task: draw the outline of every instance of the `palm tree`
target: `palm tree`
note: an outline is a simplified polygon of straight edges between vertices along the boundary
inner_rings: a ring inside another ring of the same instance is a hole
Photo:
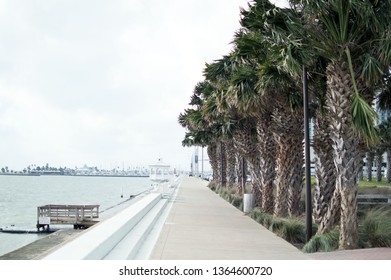
[[[206,64],[204,71],[205,80],[210,84],[208,96],[202,107],[202,112],[203,116],[209,123],[211,125],[219,126],[219,132],[221,136],[221,140],[218,146],[217,152],[218,156],[221,160],[219,161],[220,165],[218,168],[222,183],[225,187],[227,180],[228,186],[232,186],[237,180],[236,172],[238,164],[236,157],[237,152],[234,143],[233,136],[233,132],[236,127],[237,119],[238,117],[234,109],[227,104],[225,97],[230,77],[230,70],[232,62],[229,56],[224,56],[223,59],[218,60],[210,64]]]
[[[363,153],[361,151],[361,140],[364,136],[368,139],[376,139],[376,132],[374,128],[375,113],[362,92],[373,94],[372,88],[377,83],[385,69],[391,64],[391,44],[389,38],[391,0],[369,1],[353,0],[349,1],[331,0],[327,1],[317,0],[313,1],[303,0],[291,1],[297,10],[297,14],[303,16],[304,23],[301,27],[301,37],[312,46],[318,55],[328,59],[326,74],[327,78],[327,95],[326,104],[330,121],[333,144],[337,180],[333,198],[336,202],[340,198],[340,215],[341,221],[339,247],[343,249],[358,248],[357,197],[358,175]]]
[[[232,96],[228,96],[228,92],[232,92],[233,83],[232,81],[236,79],[234,75],[240,67],[238,62],[232,53],[210,64],[207,64],[204,71],[206,79],[215,85],[216,90],[214,96],[210,100],[210,106],[205,106],[205,109],[217,109],[220,114],[224,115],[225,123],[229,127],[235,126],[235,129],[230,129],[232,133],[233,147],[246,159],[253,183],[252,186],[252,192],[255,197],[255,206],[261,206],[261,192],[259,186],[259,175],[260,169],[259,156],[256,137],[254,137],[255,125],[252,117],[246,117],[240,107],[240,104],[233,100]],[[252,90],[252,87],[247,87],[246,90]],[[209,110],[207,115],[210,115],[210,110]]]
[[[256,105],[256,99],[259,95],[256,89],[257,76],[252,64],[242,62],[236,66],[231,75],[230,86],[227,93],[227,99],[230,105],[236,108],[239,115],[242,116],[240,124],[241,129],[236,131],[234,138],[236,147],[240,150],[248,163],[249,170],[253,181],[252,188],[252,192],[255,197],[255,204],[260,207],[266,212],[270,212],[269,205],[273,200],[266,188],[265,181],[267,166],[266,157],[262,148],[267,139],[258,137],[260,131],[259,129],[265,119],[262,119],[261,110],[259,108],[255,109]],[[269,152],[273,153],[273,146],[269,146]],[[274,170],[273,171],[268,176],[273,176]],[[267,134],[262,135],[266,136]]]
[[[198,145],[203,147],[208,146],[207,150],[213,173],[213,179],[219,182],[220,178],[219,173],[222,171],[218,169],[220,157],[218,159],[217,146],[219,139],[218,127],[215,125],[211,125],[208,121],[204,119],[201,110],[206,100],[210,95],[212,90],[210,84],[204,81],[197,84],[195,88],[189,104],[193,107],[189,109],[185,109],[184,113],[180,113],[178,120],[181,125],[187,129],[184,140],[182,142],[182,146],[193,146]]]
[[[375,149],[374,151],[373,147],[370,147],[367,152],[366,155],[366,160],[367,177],[367,181],[370,182],[372,181],[372,171],[373,163],[375,155]]]
[[[255,134],[256,139],[253,140],[258,157],[251,165],[257,164],[260,168],[256,178],[259,183],[259,190],[262,195],[260,205],[264,212],[272,214],[274,207],[274,182],[276,174],[276,141],[272,129],[272,114],[274,106],[274,100],[268,95],[261,92],[258,88],[260,64],[266,60],[266,48],[263,48],[262,40],[258,32],[253,32],[244,28],[236,33],[234,41],[235,45],[235,54],[238,60],[242,62],[234,73],[229,90],[230,101],[237,106],[243,115],[253,118],[255,129],[252,130]],[[242,13],[247,13],[243,9]],[[245,23],[241,24],[245,27]]]
[[[330,203],[330,197],[335,187],[334,165],[333,160],[330,156],[330,140],[328,125],[324,117],[325,113],[323,100],[325,95],[325,82],[321,75],[313,74],[323,70],[324,61],[307,53],[306,49],[300,41],[294,37],[289,27],[290,17],[295,16],[288,10],[283,10],[276,8],[267,1],[257,1],[249,11],[244,11],[243,21],[245,26],[261,35],[253,35],[245,40],[241,45],[248,46],[256,45],[259,49],[260,44],[252,43],[263,36],[266,44],[268,64],[276,65],[275,76],[268,81],[278,81],[275,87],[280,96],[285,84],[289,84],[285,88],[295,89],[290,93],[298,92],[301,70],[301,66],[304,62],[316,70],[310,77],[312,81],[317,80],[311,87],[313,94],[318,96],[318,107],[317,120],[316,130],[314,138],[315,150],[317,154],[317,188],[315,209],[314,213],[320,219]],[[297,212],[299,198],[302,188],[301,170],[292,174],[298,174],[293,185],[297,187],[289,189],[290,193],[291,209],[290,214]],[[302,159],[302,148],[297,146],[296,151],[288,159],[295,159],[293,163],[282,158],[279,170],[292,168],[296,165],[297,170],[301,169]],[[291,141],[297,144],[302,143],[302,135],[300,106],[298,111],[289,113],[296,113],[284,119],[292,122],[296,121],[296,131],[297,141]],[[287,211],[285,206],[286,184],[279,184],[279,193],[276,205],[276,214],[280,215]],[[297,100],[297,95],[291,94],[288,102],[279,108],[287,108],[292,107],[292,98]],[[286,81],[281,83],[284,73],[288,73],[292,78],[286,77]],[[287,123],[280,126],[280,132],[285,132],[283,127],[290,127]],[[252,53],[247,46],[243,52],[247,54]],[[268,67],[262,66],[263,74]],[[294,151],[294,143],[289,151]],[[281,113],[280,109],[279,119],[282,120]],[[278,133],[274,136],[280,140]],[[284,170],[279,176],[286,174]],[[281,155],[286,155],[284,149]],[[317,94],[319,87],[321,92]],[[308,62],[313,60],[312,65]]]
[[[391,117],[389,117],[386,121],[379,125],[379,131],[381,139],[381,144],[384,152],[385,151],[387,155],[387,182],[391,183]]]
[[[379,109],[384,113],[389,114],[391,111],[391,73],[390,68],[385,74],[381,84],[380,84],[378,89],[379,93],[377,97],[377,104]],[[391,124],[391,119],[390,115],[387,120],[379,125],[379,131],[381,139],[382,144],[387,154],[387,182],[391,183]]]
[[[241,52],[250,60],[257,62],[258,83],[256,87],[262,103],[266,105],[258,124],[259,139],[265,138],[265,133],[272,133],[274,140],[263,146],[262,159],[268,154],[267,147],[269,143],[275,143],[276,149],[274,156],[276,167],[276,196],[274,210],[275,216],[297,215],[299,211],[299,202],[303,185],[303,126],[300,87],[300,77],[294,69],[290,72],[286,72],[287,55],[295,51],[291,44],[285,44],[282,39],[288,37],[287,18],[282,11],[266,1],[256,1],[246,10],[242,10],[241,24],[245,31],[237,44]],[[267,180],[270,182],[270,175]]]
[[[383,155],[385,151],[383,144],[384,143],[382,143],[378,145],[375,150],[376,168],[377,168],[376,177],[377,182],[381,182],[382,180],[382,171]]]

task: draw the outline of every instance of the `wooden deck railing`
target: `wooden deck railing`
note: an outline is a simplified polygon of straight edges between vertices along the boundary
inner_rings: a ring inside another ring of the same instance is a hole
[[[38,229],[47,227],[51,224],[73,224],[75,228],[84,227],[88,227],[98,222],[99,214],[99,205],[46,205],[37,207],[37,227]]]

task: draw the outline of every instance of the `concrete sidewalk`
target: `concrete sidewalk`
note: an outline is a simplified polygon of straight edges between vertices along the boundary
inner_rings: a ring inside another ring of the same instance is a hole
[[[197,178],[184,178],[174,203],[156,244],[149,259],[174,260],[210,260],[214,259],[223,260],[265,259],[272,260],[301,260],[310,258],[292,245],[268,230],[247,216],[206,187],[208,183]]]
[[[345,250],[340,250],[329,252],[320,252],[308,254],[312,259],[319,260],[391,260],[391,248],[366,248],[368,249]]]

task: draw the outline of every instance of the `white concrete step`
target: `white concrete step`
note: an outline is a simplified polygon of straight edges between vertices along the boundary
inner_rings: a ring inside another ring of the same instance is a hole
[[[132,228],[129,232],[103,259],[110,260],[115,260],[134,259],[138,251],[147,237],[149,233],[152,229],[155,223],[163,211],[166,205],[167,205],[168,199],[161,199],[140,221],[139,223]]]
[[[141,199],[122,211],[110,218],[99,223],[85,231],[79,236],[44,258],[45,259],[68,260],[66,259],[76,260],[89,259],[96,260],[104,258],[143,218],[157,204],[162,200],[161,194],[155,193],[150,193]]]

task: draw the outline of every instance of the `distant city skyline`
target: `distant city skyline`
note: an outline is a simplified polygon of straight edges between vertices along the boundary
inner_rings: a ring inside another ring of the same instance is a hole
[[[76,169],[95,168],[99,170],[129,170],[144,169],[148,169],[149,165],[133,165],[129,164],[129,165],[124,164],[118,165],[119,164],[107,165],[91,165],[85,164],[78,166],[65,166],[67,165],[54,166],[47,163],[45,164],[31,164],[26,166],[21,169],[13,169],[8,166],[9,165],[0,166],[1,170],[6,168],[7,170],[12,171],[18,171],[18,172],[29,169],[32,170],[36,169],[41,170],[48,170],[55,169],[53,170],[62,169]],[[170,168],[175,169],[176,167],[174,166],[170,166]]]
[[[10,171],[15,171],[21,172],[25,169],[33,169],[37,168],[44,169],[52,169],[67,168],[71,169],[92,168],[97,168],[100,170],[115,170],[113,169],[122,170],[129,170],[141,168],[141,169],[150,167],[148,166],[154,164],[158,163],[158,157],[152,162],[147,163],[149,164],[134,164],[131,162],[115,162],[103,164],[90,164],[86,163],[79,165],[53,165],[47,162],[45,163],[33,163],[23,166],[19,169],[15,169],[6,164],[0,165],[0,170],[6,168]],[[189,164],[188,168],[182,168],[171,164],[167,162],[165,162],[163,158],[161,158],[164,163],[170,165],[170,169],[175,169],[183,171],[192,171],[192,166],[194,162],[197,149],[198,149],[198,153],[199,169],[201,173],[202,166],[201,162],[203,157],[204,163],[204,171],[210,171],[210,165],[208,161],[208,157],[206,152],[206,148],[204,148],[204,153],[202,157],[202,147],[191,147],[191,156],[189,160]]]

